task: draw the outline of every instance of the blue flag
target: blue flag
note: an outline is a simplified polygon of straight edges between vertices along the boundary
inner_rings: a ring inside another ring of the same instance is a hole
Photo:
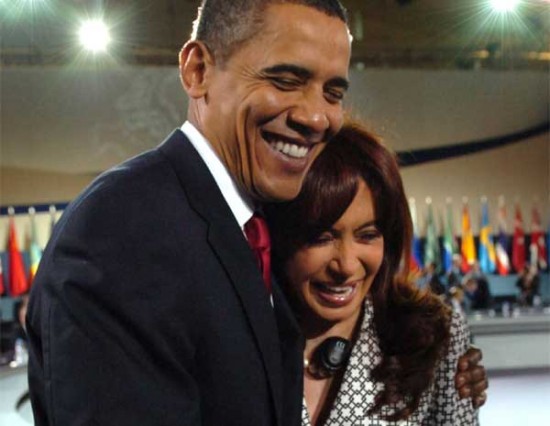
[[[423,267],[422,244],[418,234],[418,229],[417,216],[416,205],[415,201],[412,197],[409,201],[409,207],[412,221],[413,225],[413,234],[411,252],[411,269],[413,270],[420,271]]]
[[[482,220],[479,241],[479,259],[481,270],[485,273],[490,273],[494,272],[496,264],[496,258],[495,251],[492,239],[491,230],[489,219],[487,200],[485,198],[482,202]]]

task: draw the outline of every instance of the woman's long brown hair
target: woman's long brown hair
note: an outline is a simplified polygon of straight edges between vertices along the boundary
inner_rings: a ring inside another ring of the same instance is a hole
[[[356,194],[359,181],[364,180],[373,196],[377,225],[384,238],[384,259],[370,290],[374,311],[374,324],[383,358],[372,372],[372,378],[384,384],[384,389],[376,396],[374,405],[368,413],[379,413],[388,420],[406,419],[417,409],[422,392],[428,388],[433,380],[436,367],[449,341],[450,310],[433,294],[418,290],[409,278],[409,261],[411,253],[412,223],[404,188],[395,156],[378,139],[359,124],[348,122],[315,161],[305,180],[299,196],[291,202],[268,206],[266,210],[274,241],[274,262],[280,281],[285,284],[284,263],[299,248],[332,226],[348,208]]]

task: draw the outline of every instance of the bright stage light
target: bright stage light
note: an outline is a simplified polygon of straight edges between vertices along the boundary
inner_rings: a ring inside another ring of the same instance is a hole
[[[498,12],[509,12],[514,11],[521,1],[522,0],[492,0],[490,1],[492,8]]]
[[[106,50],[111,40],[109,30],[104,22],[98,19],[93,20],[89,20],[83,23],[82,24],[79,31],[79,39],[84,48],[92,52],[102,52]]]
[[[47,10],[51,8],[51,0],[0,0],[0,10],[3,9],[5,10],[0,13],[0,21],[4,18],[9,16],[17,18],[26,14],[32,14],[40,12]]]

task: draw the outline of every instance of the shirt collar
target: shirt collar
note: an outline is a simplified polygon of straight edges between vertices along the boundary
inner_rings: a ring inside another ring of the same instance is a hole
[[[241,229],[243,229],[246,222],[252,217],[254,209],[252,201],[248,195],[240,191],[235,181],[208,141],[191,122],[187,121],[181,126],[181,131],[186,135],[203,160],[212,175],[224,198],[231,210]]]

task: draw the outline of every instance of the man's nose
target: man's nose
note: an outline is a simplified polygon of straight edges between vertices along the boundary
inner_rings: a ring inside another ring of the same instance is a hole
[[[339,106],[330,104],[325,98],[322,93],[315,93],[311,90],[303,94],[303,98],[290,110],[289,117],[289,126],[303,134],[309,136],[319,135],[319,138],[323,138],[325,134],[331,125],[331,117],[334,113],[332,110]]]

